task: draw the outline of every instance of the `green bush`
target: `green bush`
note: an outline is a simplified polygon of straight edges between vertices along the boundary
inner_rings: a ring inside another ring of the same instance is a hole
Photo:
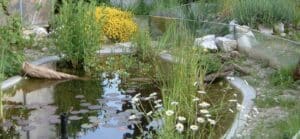
[[[0,80],[6,79],[5,78],[16,74],[20,71],[23,60],[24,59],[23,48],[29,45],[29,41],[25,40],[22,35],[22,30],[21,21],[19,17],[11,16],[13,17],[8,18],[6,23],[4,26],[0,26]]]
[[[91,66],[93,60],[95,59],[96,51],[99,47],[100,43],[101,27],[101,23],[96,20],[95,12],[96,4],[94,3],[86,3],[82,0],[78,1],[67,0],[62,2],[62,4],[60,8],[60,12],[55,18],[54,28],[56,33],[54,35],[55,41],[59,52],[65,55],[64,59],[68,62],[72,64],[73,68],[80,68],[87,67]]]
[[[239,23],[244,24],[256,25],[258,23],[260,24],[271,25],[277,22],[289,23],[294,22],[296,15],[296,6],[295,2],[291,1],[283,0],[240,0],[235,2],[234,8],[232,8],[233,12],[233,16],[237,19]]]

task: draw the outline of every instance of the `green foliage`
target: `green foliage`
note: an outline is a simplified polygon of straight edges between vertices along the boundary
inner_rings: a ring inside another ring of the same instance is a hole
[[[71,0],[67,0],[62,3],[60,10],[60,14],[56,16],[55,21],[55,32],[56,30],[55,38],[55,42],[58,49],[60,53],[65,54],[65,60],[71,63],[74,68],[80,68],[84,67],[87,69],[89,69],[91,65],[96,58],[96,50],[99,49],[100,42],[101,28],[101,23],[96,20],[95,13],[96,3],[86,3],[82,0],[75,3]]]
[[[294,83],[293,76],[293,69],[295,68],[283,68],[278,70],[270,76],[270,82],[275,86],[283,88],[288,87],[292,87],[290,86]]]
[[[0,80],[5,78],[16,74],[20,71],[21,65],[23,61],[23,54],[22,52],[24,47],[30,45],[29,41],[24,39],[22,35],[22,29],[21,22],[20,18],[16,17],[9,17],[5,26],[0,26]]]
[[[199,61],[199,66],[206,69],[206,71],[209,75],[209,73],[213,73],[219,71],[222,65],[221,59],[216,55],[211,53],[207,53],[201,52],[199,53],[203,56],[202,57]]]
[[[239,23],[244,24],[256,25],[256,23],[266,24],[267,25],[271,25],[277,22],[281,22],[288,23],[294,22],[295,18],[296,11],[295,10],[296,8],[294,2],[285,0],[240,0],[235,3],[232,14],[239,22]]]

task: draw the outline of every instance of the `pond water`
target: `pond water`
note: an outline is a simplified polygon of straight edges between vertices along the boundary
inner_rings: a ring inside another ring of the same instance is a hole
[[[96,138],[112,138],[117,139],[130,138],[133,136],[140,136],[141,133],[135,128],[134,124],[142,122],[141,126],[145,128],[150,128],[143,118],[143,113],[131,107],[130,99],[138,92],[141,92],[143,97],[144,94],[150,94],[154,91],[159,91],[154,85],[147,83],[130,82],[130,85],[122,83],[121,79],[117,73],[103,73],[100,80],[82,80],[60,81],[54,81],[34,79],[29,79],[24,81],[17,87],[4,93],[4,121],[2,124],[0,134],[5,138],[18,137],[22,139],[29,139],[56,138],[60,136],[60,120],[59,115],[65,112],[69,112],[68,134],[69,138],[93,139]],[[137,119],[130,119],[130,115],[136,115]]]
[[[0,138],[7,138],[34,139],[53,139],[61,137],[60,114],[64,113],[68,113],[68,124],[67,128],[68,134],[68,138],[89,139],[93,139],[97,138],[102,139],[110,138],[117,139],[135,138],[137,137],[148,138],[156,132],[162,124],[162,119],[151,119],[145,117],[146,113],[152,111],[154,105],[154,100],[160,99],[159,89],[155,84],[144,79],[122,80],[119,73],[104,73],[96,80],[79,80],[59,81],[35,79],[27,79],[14,88],[3,93],[3,102],[4,112],[2,124],[0,126]],[[207,91],[211,94],[208,101],[213,102],[225,101],[231,97],[237,92],[228,85],[227,83],[222,82],[209,86]],[[220,136],[225,133],[234,118],[234,114],[225,110],[219,118],[223,119],[218,128],[215,132]],[[131,104],[132,97],[140,93],[141,97],[141,102],[143,109],[137,108]],[[154,96],[151,101],[145,99],[154,92],[158,92],[158,95]],[[158,111],[160,108],[153,110]]]

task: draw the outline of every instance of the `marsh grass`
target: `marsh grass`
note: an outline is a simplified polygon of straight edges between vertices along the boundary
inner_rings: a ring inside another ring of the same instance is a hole
[[[200,48],[195,48],[191,42],[194,37],[192,32],[186,24],[178,22],[173,24],[171,24],[164,34],[160,38],[158,44],[160,51],[167,50],[175,57],[176,64],[172,64],[163,62],[157,62],[157,75],[163,100],[163,107],[165,112],[170,111],[174,111],[174,115],[170,116],[164,113],[161,114],[161,118],[164,119],[164,124],[161,130],[158,134],[158,138],[166,139],[197,138],[218,138],[222,131],[221,130],[225,131],[226,125],[223,120],[231,116],[230,113],[228,116],[228,109],[230,106],[227,101],[228,98],[219,94],[216,98],[211,95],[202,95],[196,92],[200,90],[205,91],[205,86],[204,81],[205,75],[210,68],[214,69],[208,61],[208,54]],[[212,106],[207,109],[211,117],[207,117],[200,113],[200,103],[206,101]],[[207,121],[201,124],[197,123],[197,118],[202,117],[206,120],[217,121],[217,125],[211,124]],[[184,128],[182,132],[179,132],[175,127],[176,124],[183,124]],[[177,119],[184,116],[186,120],[182,122]],[[193,131],[190,126],[200,127],[197,130]],[[174,105],[174,101],[178,103],[178,105]],[[198,97],[200,101],[197,101]]]
[[[60,13],[55,18],[55,23],[54,27],[56,32],[54,36],[55,38],[55,42],[57,46],[59,53],[65,55],[64,59],[68,62],[75,68],[83,68],[83,67],[87,70],[95,65],[92,64],[96,58],[95,50],[100,49],[101,27],[101,21],[96,20],[95,12],[96,4],[94,3],[86,3],[82,0],[75,2],[71,0],[64,0],[60,8]]]

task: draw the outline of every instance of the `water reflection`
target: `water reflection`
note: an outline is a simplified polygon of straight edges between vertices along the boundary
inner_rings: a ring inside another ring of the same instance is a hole
[[[13,96],[9,96],[5,93],[4,97],[4,101],[6,101],[10,103],[19,104],[23,106],[33,110],[29,111],[26,115],[27,116],[26,121],[28,121],[28,124],[22,126],[18,125],[16,125],[16,129],[21,134],[19,135],[21,139],[34,139],[55,138],[57,135],[55,131],[55,125],[52,125],[48,122],[47,122],[50,115],[54,115],[56,111],[56,107],[49,105],[54,103],[53,94],[54,96],[54,86],[38,89],[34,91],[29,92],[25,92],[21,89],[16,91],[15,95]],[[32,130],[30,129],[26,129],[28,128],[32,128]],[[17,118],[21,117],[18,116]]]
[[[13,130],[6,129],[4,124],[0,125],[0,138],[11,138],[13,137],[23,139],[50,139],[59,138],[60,134],[59,115],[64,112],[69,112],[68,134],[69,138],[91,139],[100,138],[108,138],[121,139],[132,138],[137,136],[141,136],[142,133],[137,129],[135,124],[138,123],[145,129],[149,126],[143,114],[136,109],[134,109],[129,101],[135,93],[140,92],[144,93],[148,95],[153,92],[153,87],[150,83],[146,86],[140,86],[138,82],[133,85],[128,85],[128,83],[122,83],[121,77],[116,73],[103,73],[99,80],[83,80],[61,81],[38,80],[36,79],[25,80],[20,86],[15,88],[15,90],[10,90],[4,93],[5,119],[12,124]],[[132,115],[136,115],[139,117],[135,120],[131,120],[128,118]]]

